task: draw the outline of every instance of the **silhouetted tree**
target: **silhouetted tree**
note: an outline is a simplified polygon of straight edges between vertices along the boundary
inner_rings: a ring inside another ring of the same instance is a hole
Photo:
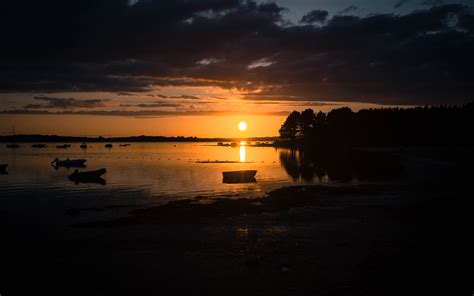
[[[321,111],[319,111],[316,116],[315,121],[315,127],[317,128],[321,128],[325,126],[326,124],[326,114]]]
[[[298,136],[301,136],[301,114],[297,111],[293,111],[287,118],[284,123],[281,127],[279,131],[281,137],[284,138],[294,138]]]
[[[281,138],[291,138],[302,137],[302,141],[295,141],[299,144],[310,145],[314,147],[339,148],[348,148],[356,146],[381,146],[452,145],[456,146],[463,145],[474,146],[474,137],[469,136],[472,132],[469,127],[474,126],[474,103],[470,103],[463,106],[441,106],[406,108],[393,108],[365,109],[355,112],[346,107],[332,110],[327,114],[319,111],[316,115],[309,108],[301,113],[294,111],[288,117],[280,130]]]
[[[301,114],[301,129],[304,136],[309,136],[311,132],[314,128],[316,123],[316,116],[313,110],[311,109],[305,109]]]

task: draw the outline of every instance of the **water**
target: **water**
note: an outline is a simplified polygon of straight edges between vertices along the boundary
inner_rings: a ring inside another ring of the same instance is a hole
[[[173,200],[198,196],[204,196],[208,199],[217,198],[257,197],[277,188],[294,184],[330,182],[328,177],[304,178],[296,177],[282,165],[282,160],[287,159],[288,152],[270,147],[226,147],[218,146],[214,143],[135,143],[127,147],[119,147],[119,143],[115,143],[112,149],[105,148],[103,143],[91,143],[89,149],[81,149],[77,143],[68,149],[57,149],[55,144],[49,144],[45,149],[32,148],[30,144],[22,144],[18,150],[7,149],[5,145],[0,146],[0,163],[8,163],[8,175],[0,175],[1,208],[17,214],[37,214],[42,221],[63,219],[69,209],[85,209],[77,219],[125,214],[131,208],[164,203]],[[94,170],[105,167],[108,171],[104,177],[106,184],[75,184],[66,177],[75,169],[53,168],[50,164],[55,157],[73,159],[78,158],[87,159],[87,168],[79,170]],[[222,171],[257,169],[256,183],[226,184],[222,183]],[[207,160],[236,161],[236,163],[196,163]]]

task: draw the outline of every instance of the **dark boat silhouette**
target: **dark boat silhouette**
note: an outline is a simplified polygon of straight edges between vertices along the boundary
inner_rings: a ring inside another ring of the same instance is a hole
[[[5,171],[8,166],[8,164],[0,164],[0,171]]]
[[[87,144],[83,143],[84,144],[80,145],[80,148],[85,149],[89,148],[88,147]]]
[[[131,146],[131,144],[121,144],[118,146],[123,147]]]
[[[105,147],[107,148],[111,148],[114,146],[110,143],[108,144],[106,144]]]
[[[15,137],[16,135],[14,126],[12,127],[13,131],[13,140],[11,144],[7,144],[6,147],[11,149],[15,149],[20,147],[20,145],[16,144],[15,141]]]
[[[31,147],[36,148],[44,148],[48,146],[45,144],[34,144],[32,145],[31,146]]]
[[[59,149],[66,149],[70,147],[71,147],[71,145],[65,144],[63,145],[57,145],[56,147]]]
[[[60,160],[57,158],[50,163],[54,166],[59,167],[64,167],[68,168],[73,167],[85,167],[85,162],[88,160],[82,159],[74,159],[72,160],[68,159],[64,160]]]
[[[245,183],[256,182],[255,176],[257,172],[256,170],[243,170],[241,171],[233,171],[223,172],[223,183]]]
[[[80,172],[76,169],[73,174],[69,175],[68,178],[76,184],[81,183],[95,183],[105,185],[106,181],[102,178],[100,177],[103,175],[107,172],[105,168],[100,169],[94,171]]]

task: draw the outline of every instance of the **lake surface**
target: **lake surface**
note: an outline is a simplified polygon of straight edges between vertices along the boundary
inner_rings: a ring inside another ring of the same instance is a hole
[[[8,174],[0,175],[0,205],[2,209],[19,213],[34,213],[47,220],[62,219],[67,209],[90,209],[80,215],[81,220],[94,216],[106,216],[126,213],[132,207],[164,203],[172,200],[197,196],[205,196],[207,200],[218,197],[230,198],[260,196],[271,190],[290,185],[324,183],[331,182],[330,178],[323,174],[303,178],[293,172],[298,155],[289,151],[270,147],[253,147],[249,146],[231,147],[218,146],[214,143],[133,143],[129,146],[121,148],[117,142],[112,149],[104,148],[104,143],[90,143],[88,149],[81,149],[77,142],[67,149],[58,149],[55,144],[48,144],[47,148],[32,148],[30,144],[23,143],[19,149],[8,149],[4,143],[0,148],[0,163],[8,163]],[[53,168],[50,163],[56,156],[60,159],[87,159],[85,170],[107,169],[104,179],[106,184],[76,184],[67,178],[75,168]],[[257,170],[256,183],[230,184],[223,183],[222,172],[233,170]],[[236,163],[197,163],[197,161],[214,161],[236,161]]]

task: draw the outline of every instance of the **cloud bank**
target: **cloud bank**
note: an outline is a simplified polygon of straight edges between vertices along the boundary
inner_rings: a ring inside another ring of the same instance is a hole
[[[360,17],[352,14],[358,9],[349,6],[341,15],[330,16],[324,9],[309,11],[298,24],[291,23],[283,17],[285,8],[273,3],[238,0],[156,0],[136,1],[132,4],[127,0],[73,0],[69,1],[47,0],[43,1],[20,0],[3,2],[0,29],[4,42],[0,48],[0,92],[47,92],[106,91],[125,95],[131,92],[151,91],[164,86],[211,86],[248,92],[256,100],[277,96],[296,97],[307,100],[369,102],[385,104],[440,104],[461,103],[474,100],[474,12],[471,6],[456,4],[428,3],[425,9],[403,15],[391,14],[378,14]],[[46,104],[31,104],[28,109],[55,108],[90,108],[105,103],[102,101],[81,101],[45,100]]]

